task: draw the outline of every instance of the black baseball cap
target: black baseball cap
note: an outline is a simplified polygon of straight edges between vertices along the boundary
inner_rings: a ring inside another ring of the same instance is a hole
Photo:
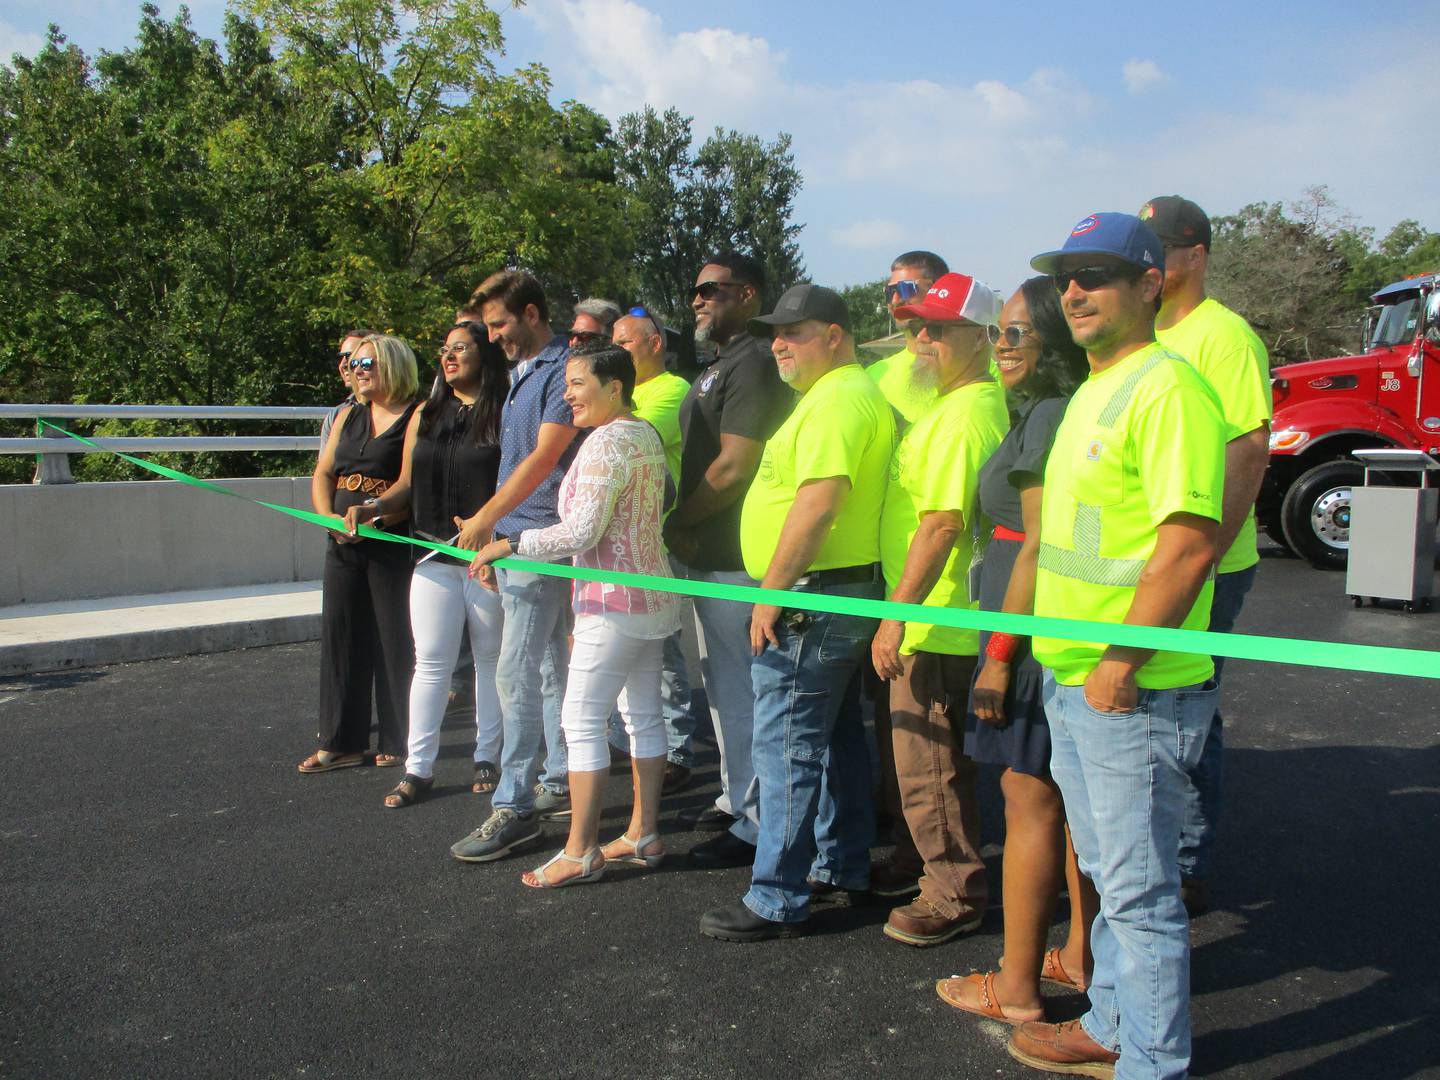
[[[834,290],[814,284],[794,285],[782,295],[771,313],[753,318],[750,323],[752,331],[758,335],[770,336],[770,327],[790,324],[812,319],[841,326],[845,330],[850,330],[850,317],[846,301]]]
[[[1155,197],[1140,208],[1138,216],[1147,223],[1165,244],[1178,247],[1203,246],[1209,251],[1211,244],[1211,226],[1209,218],[1196,203],[1177,195]]]

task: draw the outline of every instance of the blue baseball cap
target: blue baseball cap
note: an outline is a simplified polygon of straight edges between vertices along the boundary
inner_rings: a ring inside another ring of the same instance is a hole
[[[1035,256],[1030,262],[1031,267],[1044,274],[1055,274],[1061,258],[1068,255],[1093,254],[1111,255],[1144,269],[1153,268],[1164,270],[1163,245],[1152,229],[1138,217],[1130,214],[1111,212],[1089,214],[1075,225],[1062,248]]]

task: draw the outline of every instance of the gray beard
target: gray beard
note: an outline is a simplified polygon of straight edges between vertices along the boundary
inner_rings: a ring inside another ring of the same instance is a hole
[[[708,323],[702,326],[697,325],[694,336],[694,341],[698,343],[710,343],[713,331],[713,323]]]

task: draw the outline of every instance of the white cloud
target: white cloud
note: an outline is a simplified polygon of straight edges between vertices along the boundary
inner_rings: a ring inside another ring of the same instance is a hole
[[[1122,76],[1127,92],[1132,95],[1138,95],[1156,85],[1165,82],[1168,78],[1154,61],[1131,58],[1122,65]]]
[[[8,66],[13,55],[17,53],[31,58],[40,51],[45,42],[45,37],[39,34],[20,30],[7,21],[0,18],[0,64]]]
[[[883,249],[887,250],[899,246],[909,230],[904,224],[891,219],[870,219],[855,222],[829,230],[830,239],[836,246],[864,250]]]

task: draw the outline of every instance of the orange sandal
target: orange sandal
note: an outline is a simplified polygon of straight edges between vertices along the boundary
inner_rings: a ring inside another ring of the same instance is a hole
[[[1060,961],[1060,948],[1052,948],[1045,953],[1040,977],[1042,982],[1047,982],[1083,993],[1088,989],[1088,981],[1083,979],[1078,980],[1069,975]]]
[[[941,999],[958,1010],[1014,1026],[1027,1022],[1044,1021],[1044,1008],[1008,1014],[998,1002],[994,992],[995,972],[975,972],[965,976],[957,976],[937,981],[936,992]],[[979,987],[980,1000],[978,1005],[967,1002],[961,998],[962,988],[969,983]]]

